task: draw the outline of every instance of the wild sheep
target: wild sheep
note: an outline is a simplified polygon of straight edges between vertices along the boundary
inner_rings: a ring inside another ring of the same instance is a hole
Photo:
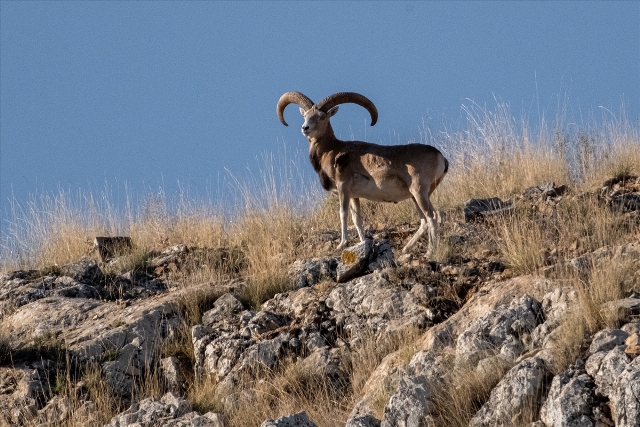
[[[434,147],[422,144],[411,144],[387,146],[357,141],[344,142],[336,138],[329,119],[338,112],[338,104],[355,103],[365,108],[370,112],[373,127],[379,115],[374,104],[364,96],[353,92],[336,93],[315,104],[306,96],[299,92],[286,92],[278,101],[277,114],[280,121],[287,127],[283,114],[286,106],[292,103],[298,104],[304,120],[301,131],[309,140],[309,158],[320,179],[320,183],[325,190],[338,193],[340,204],[341,239],[338,249],[344,249],[347,244],[347,212],[350,205],[353,220],[360,240],[364,240],[359,199],[363,198],[379,202],[398,202],[412,197],[421,220],[420,227],[403,249],[406,254],[429,227],[428,257],[433,252],[436,242],[437,227],[436,214],[429,198],[448,171],[448,160]]]

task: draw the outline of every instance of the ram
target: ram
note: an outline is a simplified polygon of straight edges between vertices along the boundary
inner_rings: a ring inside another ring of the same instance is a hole
[[[408,252],[428,228],[428,256],[432,253],[436,245],[437,227],[436,213],[429,198],[448,171],[448,161],[437,148],[423,144],[411,144],[387,146],[357,141],[342,141],[336,138],[329,119],[337,113],[339,104],[352,103],[362,106],[370,113],[372,127],[378,119],[377,107],[367,98],[354,92],[340,92],[327,97],[316,104],[301,92],[287,92],[280,97],[277,106],[277,114],[280,121],[287,126],[284,116],[285,107],[292,103],[298,104],[304,120],[301,133],[309,139],[309,157],[324,189],[338,194],[340,204],[341,238],[338,250],[347,246],[347,211],[351,208],[352,218],[361,241],[365,239],[361,219],[360,198],[381,202],[398,202],[409,198],[413,200],[421,220],[420,227],[404,247],[402,252]]]

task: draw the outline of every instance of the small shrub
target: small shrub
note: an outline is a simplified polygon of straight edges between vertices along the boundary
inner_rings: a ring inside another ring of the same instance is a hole
[[[62,394],[68,391],[68,387],[69,383],[68,384],[67,376],[64,374],[59,374],[55,376],[55,381],[52,388],[52,392],[57,395]]]
[[[110,326],[113,328],[117,328],[121,326],[126,325],[126,324],[127,323],[120,319],[117,319],[113,321]]]

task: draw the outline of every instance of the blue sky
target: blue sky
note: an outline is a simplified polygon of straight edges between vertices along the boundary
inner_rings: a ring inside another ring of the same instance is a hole
[[[389,145],[419,138],[422,124],[457,123],[461,118],[461,105],[471,101],[492,107],[496,98],[509,104],[515,115],[525,114],[535,124],[540,113],[554,118],[560,97],[569,99],[569,112],[579,118],[603,106],[617,113],[624,102],[628,116],[637,123],[640,116],[640,2],[278,2],[110,2],[6,1],[0,2],[0,216],[6,213],[10,197],[23,204],[32,193],[83,189],[99,191],[107,183],[118,191],[124,186],[139,195],[162,188],[171,195],[181,184],[197,195],[215,190],[229,170],[238,175],[261,164],[258,158],[265,152],[299,151],[302,155],[293,155],[301,169],[312,171],[305,154],[308,144],[298,129],[303,121],[294,105],[284,112],[290,127],[281,126],[274,111],[278,99],[284,91],[301,91],[315,101],[337,91],[356,91],[372,99],[381,114],[377,126],[369,127],[369,116],[361,107],[344,105],[332,121],[338,137],[362,139]]]

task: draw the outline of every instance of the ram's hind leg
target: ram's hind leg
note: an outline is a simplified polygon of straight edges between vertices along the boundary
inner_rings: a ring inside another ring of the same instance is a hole
[[[411,191],[416,209],[421,219],[420,227],[403,249],[404,254],[405,253],[411,250],[411,249],[428,228],[429,234],[428,233],[429,240],[428,245],[427,256],[431,255],[435,249],[437,232],[437,224],[435,211],[429,199],[429,196],[418,190],[415,191]]]

